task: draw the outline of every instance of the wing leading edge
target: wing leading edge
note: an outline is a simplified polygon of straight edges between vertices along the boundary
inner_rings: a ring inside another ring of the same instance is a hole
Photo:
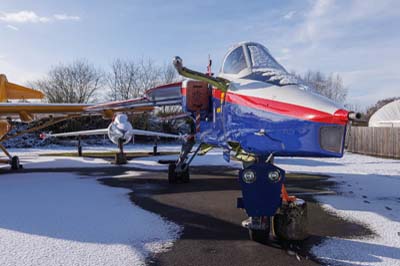
[[[69,132],[61,133],[54,133],[56,134],[49,133],[45,134],[46,139],[47,138],[52,137],[69,137],[99,135],[107,135],[109,131],[108,127],[103,129],[88,130],[82,131]],[[157,137],[174,138],[178,139],[182,137],[179,135],[165,133],[161,132],[154,131],[150,131],[135,129],[133,129],[129,132],[133,135],[152,136]]]

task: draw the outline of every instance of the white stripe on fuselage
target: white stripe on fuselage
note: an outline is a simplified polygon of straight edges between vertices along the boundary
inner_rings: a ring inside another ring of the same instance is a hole
[[[309,91],[307,91],[296,85],[278,86],[263,82],[245,79],[238,79],[231,83],[230,92],[241,95],[256,97],[264,99],[277,101],[309,108],[330,114],[334,114],[339,109],[343,108],[343,107],[327,98]]]

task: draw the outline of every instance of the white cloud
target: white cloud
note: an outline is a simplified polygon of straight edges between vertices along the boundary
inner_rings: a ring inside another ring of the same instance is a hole
[[[309,11],[305,16],[305,21],[301,25],[297,32],[297,34],[299,41],[308,42],[312,42],[323,38],[325,35],[333,33],[332,32],[328,32],[322,30],[327,27],[327,24],[330,24],[330,20],[326,18],[330,13],[329,11],[333,9],[334,2],[330,0],[316,0]]]
[[[358,22],[365,22],[375,20],[373,19],[396,17],[400,16],[399,7],[399,1],[393,0],[380,0],[379,5],[373,0],[356,0],[345,2],[330,0],[314,0],[309,8],[305,13],[304,18],[304,22],[300,24],[295,33],[298,41],[306,43],[316,43],[330,38],[334,38],[348,34],[352,25]]]
[[[319,17],[325,15],[332,6],[334,2],[332,1],[334,0],[317,0],[311,10],[310,15],[312,17]]]
[[[6,25],[7,28],[15,31],[19,31],[19,28],[12,25]]]
[[[337,73],[341,75],[345,84],[349,89],[348,102],[364,107],[373,104],[380,99],[399,95],[400,81],[399,71],[400,67],[400,55],[399,51],[400,37],[394,33],[400,22],[400,1],[392,0],[381,0],[378,5],[372,0],[335,1],[317,0],[311,0],[299,6],[291,7],[291,10],[298,10],[295,17],[282,23],[283,13],[279,14],[280,23],[274,26],[275,31],[268,29],[268,37],[261,39],[273,53],[281,64],[290,71],[294,70],[299,73],[303,73],[309,70],[319,70],[327,74],[332,73]],[[264,35],[265,31],[258,30],[258,35]]]
[[[76,16],[72,16],[65,14],[56,14],[50,17],[42,16],[37,15],[34,11],[22,10],[24,11],[14,12],[0,12],[0,21],[2,21],[8,23],[17,23],[21,24],[26,23],[47,23],[55,20],[64,21],[68,20],[71,21],[79,21],[80,17]]]
[[[12,12],[9,13],[3,12],[0,13],[0,21],[6,22],[9,23],[45,23],[50,21],[51,20],[47,17],[43,17],[39,16],[34,12],[32,11],[28,11],[24,10],[26,11]]]
[[[291,11],[289,12],[283,16],[284,19],[289,20],[293,18],[293,16],[298,12],[294,11]]]
[[[64,14],[55,14],[53,17],[57,20],[66,20],[79,21],[80,19],[80,17],[78,16],[72,16]]]

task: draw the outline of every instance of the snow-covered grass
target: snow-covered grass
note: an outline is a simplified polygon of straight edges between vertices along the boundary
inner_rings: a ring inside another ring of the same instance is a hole
[[[161,252],[172,245],[174,240],[179,236],[180,228],[176,224],[166,221],[159,216],[144,210],[131,203],[128,196],[130,190],[118,188],[113,188],[102,185],[92,178],[81,177],[73,173],[49,173],[43,172],[4,174],[0,175],[0,265],[143,265],[147,256],[151,253]],[[99,159],[41,157],[26,153],[21,156],[26,168],[34,168],[41,169],[70,166],[77,167],[101,167],[110,166],[109,162]]]
[[[320,196],[316,197],[323,205],[325,209],[345,219],[365,225],[375,232],[375,236],[360,238],[351,237],[345,238],[328,238],[319,245],[314,247],[312,251],[316,256],[322,259],[330,265],[400,265],[400,160],[384,159],[348,153],[341,159],[301,158],[280,158],[275,161],[282,168],[292,172],[319,173],[330,175],[337,183],[338,195]]]

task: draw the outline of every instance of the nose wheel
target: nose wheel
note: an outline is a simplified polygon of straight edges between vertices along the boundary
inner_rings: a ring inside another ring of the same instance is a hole
[[[242,226],[249,230],[250,239],[264,244],[269,242],[272,239],[288,241],[299,241],[308,238],[307,227],[307,207],[305,201],[288,195],[284,184],[285,178],[285,171],[262,158],[251,165],[245,167],[239,173],[239,182],[241,186],[242,193],[242,197],[238,199],[237,206],[244,209],[250,218],[242,222]]]
[[[264,244],[268,243],[270,239],[270,217],[266,216],[262,217],[250,217],[244,221],[242,222],[242,226],[248,229],[249,235],[250,240]]]

